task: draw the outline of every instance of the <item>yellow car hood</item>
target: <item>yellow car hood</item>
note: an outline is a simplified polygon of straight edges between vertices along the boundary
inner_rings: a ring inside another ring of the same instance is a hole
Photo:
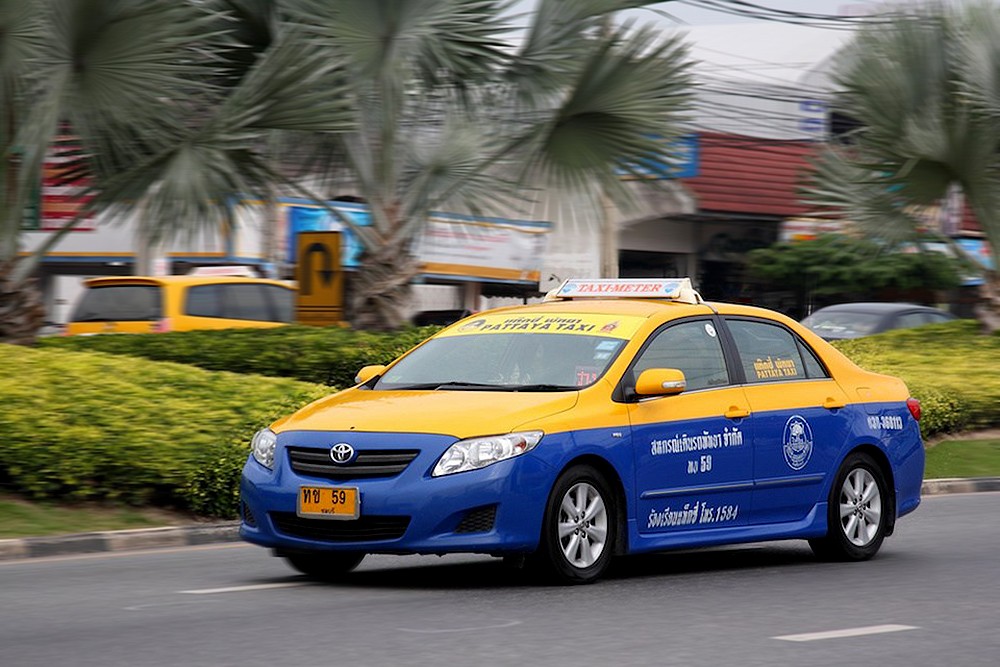
[[[375,391],[350,389],[310,404],[292,415],[276,422],[272,427],[275,432],[298,430],[350,431],[445,434],[460,438],[507,433],[529,422],[568,410],[577,403],[578,393],[574,391],[554,393],[470,391],[439,390],[435,391]]]

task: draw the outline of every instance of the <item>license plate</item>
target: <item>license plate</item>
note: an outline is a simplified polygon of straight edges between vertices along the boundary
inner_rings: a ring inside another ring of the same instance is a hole
[[[358,518],[360,513],[360,499],[358,489],[353,487],[328,487],[302,486],[298,495],[297,514],[303,517],[350,520]]]

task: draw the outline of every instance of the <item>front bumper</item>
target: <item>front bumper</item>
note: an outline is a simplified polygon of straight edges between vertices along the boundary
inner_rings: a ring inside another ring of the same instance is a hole
[[[457,440],[442,435],[295,431],[278,434],[274,471],[266,469],[250,457],[244,467],[240,485],[242,521],[240,533],[244,540],[281,551],[332,550],[362,551],[368,553],[445,553],[468,552],[497,554],[527,552],[537,548],[547,496],[555,477],[555,470],[532,452],[474,471],[434,478],[430,473],[441,454]],[[338,442],[350,442],[359,453],[369,450],[418,450],[418,454],[402,473],[387,477],[336,479],[296,472],[291,466],[287,447],[307,448],[326,453]],[[298,496],[301,485],[351,486],[360,489],[360,517],[356,520],[309,519],[295,516]]]

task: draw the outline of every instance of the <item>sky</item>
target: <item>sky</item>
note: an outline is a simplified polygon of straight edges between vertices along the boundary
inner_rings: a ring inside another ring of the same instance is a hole
[[[771,8],[783,10],[837,15],[845,11],[868,7],[876,7],[880,3],[869,0],[749,0],[755,4]],[[659,10],[668,13],[681,22],[692,25],[725,24],[744,22],[754,22],[754,20],[707,9],[690,6],[676,0],[672,2],[662,2],[652,6],[654,10]],[[518,11],[530,11],[536,4],[538,0],[518,0]],[[638,10],[637,15],[655,18],[654,12],[650,10]]]

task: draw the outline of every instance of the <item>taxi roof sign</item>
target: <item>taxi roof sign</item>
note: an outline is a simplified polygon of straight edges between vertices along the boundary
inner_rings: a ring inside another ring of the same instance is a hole
[[[645,298],[677,301],[684,303],[695,304],[703,302],[701,296],[693,289],[690,278],[671,278],[667,279],[567,279],[557,288],[547,293],[545,300],[581,298]]]

